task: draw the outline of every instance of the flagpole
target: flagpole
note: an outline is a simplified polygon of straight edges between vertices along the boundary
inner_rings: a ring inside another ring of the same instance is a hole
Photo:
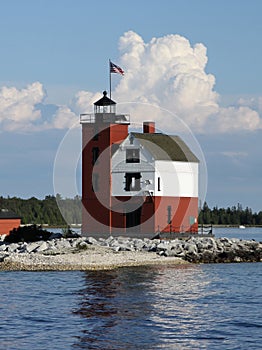
[[[113,234],[112,233],[112,197],[111,199],[112,191],[112,180],[110,175],[109,186],[110,186],[109,203],[109,235]],[[109,58],[109,76],[110,94],[110,101],[111,99],[111,62]],[[111,158],[112,154],[111,153],[112,151],[110,150],[110,170],[112,166],[111,162]],[[111,112],[111,103],[110,105],[110,114]]]
[[[110,100],[111,98],[111,71],[110,62],[111,62],[109,58],[109,78],[110,92]]]

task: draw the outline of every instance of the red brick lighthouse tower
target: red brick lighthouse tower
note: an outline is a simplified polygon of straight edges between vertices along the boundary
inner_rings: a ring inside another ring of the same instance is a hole
[[[107,92],[103,91],[103,97],[94,103],[94,114],[81,114],[80,119],[82,126],[82,211],[82,233],[86,234],[105,233],[110,234],[112,229],[111,194],[111,188],[112,184],[111,175],[111,161],[114,145],[120,144],[128,135],[129,115],[116,115],[116,103],[107,96]]]

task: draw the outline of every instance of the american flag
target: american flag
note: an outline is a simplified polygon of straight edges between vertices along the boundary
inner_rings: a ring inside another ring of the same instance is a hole
[[[124,75],[124,73],[123,69],[110,61],[110,73],[117,73],[123,75]]]

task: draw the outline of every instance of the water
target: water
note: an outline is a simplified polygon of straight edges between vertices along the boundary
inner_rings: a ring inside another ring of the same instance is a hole
[[[248,227],[244,229],[240,229],[236,227],[216,227],[213,230],[216,238],[217,237],[238,238],[240,239],[249,240],[255,239],[254,240],[262,242],[262,227]]]
[[[156,349],[261,349],[262,339],[262,274],[261,263],[243,263],[239,264],[225,264],[189,265],[170,267],[146,267],[126,268],[110,271],[78,272],[0,272],[0,349],[17,349],[21,350],[36,349]],[[249,234],[246,230],[238,230],[239,235]],[[230,235],[226,228],[223,236]],[[255,233],[259,238],[259,231]]]

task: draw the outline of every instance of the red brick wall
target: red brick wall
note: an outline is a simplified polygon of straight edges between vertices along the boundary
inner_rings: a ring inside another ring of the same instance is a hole
[[[198,225],[197,221],[194,223],[190,222],[190,218],[193,220],[198,218],[198,198],[184,197],[144,197],[144,201],[142,205],[140,227],[138,228],[140,233],[154,233],[159,231],[164,232],[169,232],[170,230],[173,232],[193,232],[197,233],[198,229]],[[125,232],[125,215],[123,215],[123,210],[121,210],[121,202],[123,207],[126,200],[130,203],[139,201],[139,197],[131,197],[112,197],[111,201],[113,210],[111,223],[113,228],[113,232],[121,231]],[[171,221],[168,224],[168,206],[171,207],[170,217]],[[116,204],[117,200],[119,204]]]
[[[120,143],[128,136],[128,125],[118,124],[110,124],[99,123],[95,124],[83,124],[82,127],[82,205],[82,233],[111,232],[112,222],[112,216],[108,208],[111,206],[111,199],[110,195],[111,191],[111,145],[115,143]],[[92,151],[93,147],[98,147],[100,157],[95,165],[92,164]],[[92,174],[98,175],[98,179],[97,183],[98,187],[98,191],[94,192],[92,188]],[[93,137],[96,132],[99,133],[98,139],[94,141]]]
[[[83,219],[86,219],[85,225],[88,229],[87,232],[104,232],[107,225],[111,226],[112,233],[128,233],[126,226],[125,206],[130,207],[138,208],[143,200],[141,214],[141,219],[139,227],[130,228],[130,230],[138,232],[142,235],[145,233],[154,233],[159,231],[164,232],[198,232],[198,226],[197,222],[193,223],[191,221],[198,217],[198,198],[182,197],[148,197],[144,198],[140,197],[120,196],[118,197],[111,197],[112,212],[111,212],[100,204],[99,201],[92,204],[89,201],[89,209]],[[168,216],[168,207],[170,207],[170,218]],[[170,219],[170,224],[168,221]]]
[[[158,229],[163,232],[169,232],[170,230],[173,232],[198,232],[198,222],[192,223],[191,224],[190,219],[198,218],[198,198],[194,197],[154,197],[155,207],[155,231],[158,231]],[[171,208],[171,221],[172,222],[168,223],[168,206],[172,207]]]

